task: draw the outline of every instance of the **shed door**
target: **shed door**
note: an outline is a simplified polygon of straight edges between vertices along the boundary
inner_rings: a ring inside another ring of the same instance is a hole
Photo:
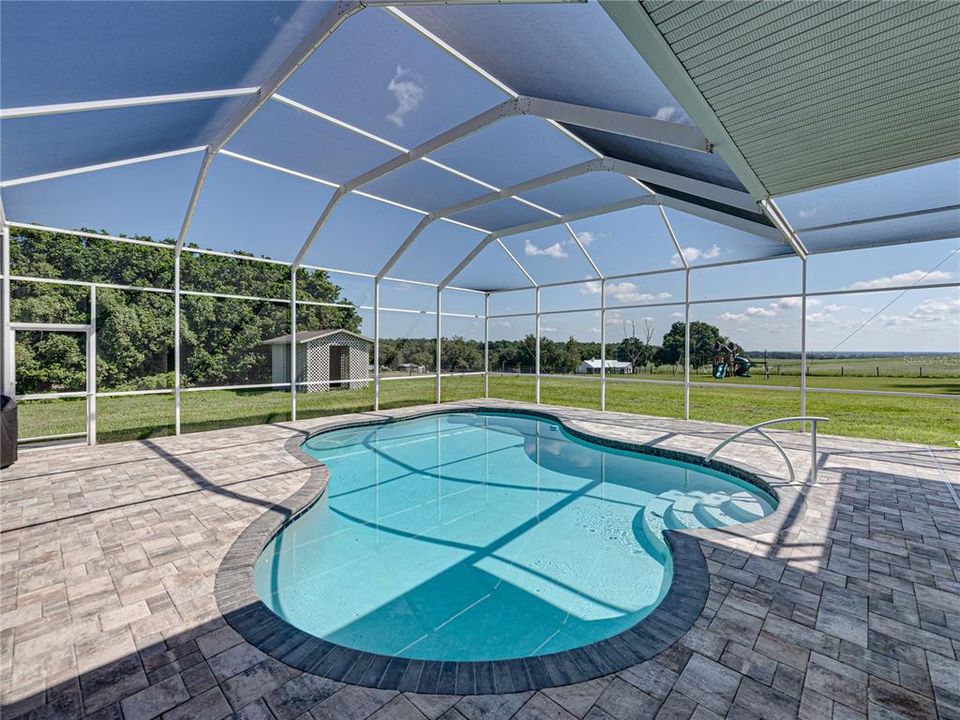
[[[330,345],[330,387],[333,388],[345,386],[343,381],[349,381],[349,348],[345,346],[335,345]]]

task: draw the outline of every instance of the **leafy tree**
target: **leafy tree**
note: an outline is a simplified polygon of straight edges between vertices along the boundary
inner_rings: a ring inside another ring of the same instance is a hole
[[[475,371],[483,368],[483,347],[481,342],[468,340],[460,336],[443,339],[441,347],[443,369],[454,371]]]
[[[270,350],[263,341],[289,332],[290,271],[287,265],[250,261],[198,252],[192,245],[181,254],[181,324],[182,382],[184,386],[270,382]],[[109,390],[173,388],[173,300],[170,293],[100,288],[97,293],[97,365],[98,387]],[[11,238],[11,267],[16,275],[173,290],[174,252],[141,244],[96,239],[18,228]],[[17,357],[18,391],[26,393],[58,388],[77,381],[77,370],[64,370],[79,358],[80,378],[83,374],[84,357],[81,337],[44,334],[18,334]],[[18,321],[85,324],[90,321],[90,291],[88,287],[45,283],[13,282],[11,316]],[[341,288],[332,282],[325,271],[298,269],[298,298],[332,305],[298,305],[298,328],[302,330],[340,328],[358,332],[361,322],[358,312],[341,297]],[[278,302],[251,301],[238,298],[213,298],[188,292],[209,292],[277,298]],[[77,348],[78,356],[63,342],[65,337]],[[62,354],[59,362],[53,352],[54,347]]]
[[[571,336],[565,344],[564,351],[564,365],[563,363],[564,372],[574,372],[583,360],[583,349],[581,343]]]
[[[690,362],[693,367],[698,368],[711,362],[714,354],[714,346],[717,341],[727,343],[728,339],[721,334],[719,328],[701,321],[693,321],[690,326]],[[661,357],[666,364],[674,364],[682,362],[684,356],[685,330],[685,322],[675,322],[664,336]]]

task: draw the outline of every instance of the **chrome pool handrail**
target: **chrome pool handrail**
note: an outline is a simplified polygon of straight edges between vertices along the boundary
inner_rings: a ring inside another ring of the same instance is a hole
[[[782,446],[777,440],[761,429],[771,425],[792,422],[811,423],[811,479],[816,482],[817,476],[817,422],[829,422],[829,418],[813,416],[798,416],[781,418],[760,422],[738,431],[720,443],[706,456],[705,461],[710,462],[720,450],[738,438],[750,432],[756,432],[774,445],[782,456],[787,466],[791,483],[795,482],[796,478],[793,465]]]

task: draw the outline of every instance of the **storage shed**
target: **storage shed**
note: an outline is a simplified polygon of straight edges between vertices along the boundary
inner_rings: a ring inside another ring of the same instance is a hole
[[[357,389],[366,387],[370,381],[369,364],[369,355],[372,339],[341,328],[298,332],[296,336],[297,350],[297,376],[298,392],[321,392],[331,389]],[[290,334],[267,340],[264,344],[272,346],[272,383],[290,383]]]

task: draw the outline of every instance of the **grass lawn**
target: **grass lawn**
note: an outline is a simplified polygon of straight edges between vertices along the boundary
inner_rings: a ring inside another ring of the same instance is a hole
[[[886,439],[954,447],[960,438],[960,403],[953,399],[808,393],[807,413],[831,418],[822,431],[829,434]],[[265,390],[182,392],[182,430],[188,432],[290,420],[288,392]],[[737,383],[718,383],[716,387],[691,387],[691,419],[747,425],[767,419],[799,414],[799,392],[776,392],[737,387]],[[99,398],[97,403],[98,441],[105,442],[173,434],[174,403],[172,394]],[[683,387],[676,385],[610,380],[607,385],[607,410],[675,418],[683,416]],[[30,437],[84,431],[85,399],[19,402],[20,437]],[[364,389],[297,394],[299,419],[370,410],[373,404],[372,386]],[[542,377],[541,398],[544,403],[574,407],[599,408],[600,385],[596,379]],[[381,407],[385,409],[434,402],[435,383],[433,377],[381,382]],[[531,402],[536,399],[533,376],[490,375],[490,397]],[[448,401],[483,397],[483,376],[445,377],[442,384],[442,399]],[[847,381],[862,381],[870,378],[842,378]],[[850,382],[840,387],[860,387]]]

